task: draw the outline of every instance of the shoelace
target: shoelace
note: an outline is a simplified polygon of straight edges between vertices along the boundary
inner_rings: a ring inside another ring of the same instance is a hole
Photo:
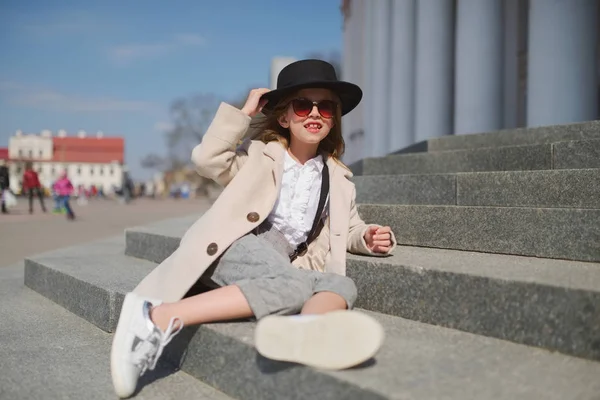
[[[158,328],[154,329],[149,338],[141,342],[132,356],[132,361],[137,367],[141,369],[140,375],[144,374],[147,370],[153,370],[155,367],[164,349],[169,343],[183,328],[183,323],[178,317],[173,317],[164,333],[159,330]],[[174,327],[177,323],[177,328]]]

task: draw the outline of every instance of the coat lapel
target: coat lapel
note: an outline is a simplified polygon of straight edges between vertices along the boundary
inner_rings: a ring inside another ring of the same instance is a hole
[[[270,157],[273,161],[273,181],[275,185],[276,193],[279,193],[281,186],[282,179],[283,175],[283,158],[285,149],[283,147],[279,142],[275,141],[271,141],[265,145],[263,152],[265,156]]]
[[[330,229],[333,234],[340,234],[348,230],[348,218],[350,210],[349,208],[350,204],[348,200],[351,195],[351,183],[347,178],[352,176],[351,172],[346,170],[337,162],[332,158],[327,158],[327,164],[329,168],[331,186],[330,193]]]

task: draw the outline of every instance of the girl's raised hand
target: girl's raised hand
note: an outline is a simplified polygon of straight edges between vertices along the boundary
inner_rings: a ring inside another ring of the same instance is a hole
[[[365,232],[364,237],[367,247],[372,251],[378,253],[387,253],[390,249],[392,245],[391,240],[391,228],[388,226],[381,227],[375,226],[369,226]]]
[[[267,102],[267,99],[261,99],[261,96],[271,90],[267,88],[258,88],[251,90],[245,104],[240,111],[244,112],[247,116],[253,117],[260,112]]]

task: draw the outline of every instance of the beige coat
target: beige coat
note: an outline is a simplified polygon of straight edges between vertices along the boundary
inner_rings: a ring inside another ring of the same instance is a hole
[[[249,127],[250,117],[226,103],[222,103],[201,143],[193,149],[192,159],[200,175],[213,179],[224,187],[223,192],[209,210],[190,227],[183,237],[177,250],[150,273],[134,290],[141,295],[169,302],[180,300],[204,272],[234,241],[251,231],[265,220],[271,211],[279,194],[283,171],[284,146],[277,142],[247,141],[238,147],[239,142]],[[367,247],[363,237],[368,226],[359,217],[355,203],[355,186],[350,180],[351,172],[330,157],[327,161],[330,177],[330,214],[316,239],[310,244],[305,255],[298,257],[293,263],[296,267],[346,275],[346,251],[361,254],[380,255],[371,252]],[[396,241],[392,234],[392,250],[396,247]]]

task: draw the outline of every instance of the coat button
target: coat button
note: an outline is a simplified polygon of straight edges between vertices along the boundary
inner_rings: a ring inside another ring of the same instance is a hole
[[[251,212],[247,214],[247,220],[252,223],[254,223],[258,222],[260,218],[258,213],[255,212]]]
[[[212,255],[216,254],[218,250],[218,246],[217,244],[213,242],[208,245],[207,250],[208,255],[212,256]]]

